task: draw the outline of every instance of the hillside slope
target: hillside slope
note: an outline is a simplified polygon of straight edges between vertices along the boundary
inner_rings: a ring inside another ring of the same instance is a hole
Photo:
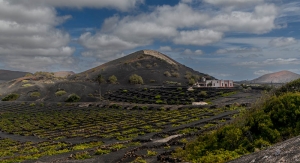
[[[70,95],[74,93],[81,97],[81,102],[92,101],[98,100],[99,92],[103,95],[108,92],[120,89],[125,89],[153,86],[179,86],[177,85],[186,86],[191,80],[196,81],[201,77],[205,77],[209,79],[214,77],[196,71],[177,62],[165,55],[156,51],[146,50],[142,50],[104,64],[94,68],[78,74],[74,74],[71,72],[56,73],[42,72],[38,72],[30,76],[20,78],[4,83],[0,84],[0,99],[11,93],[16,93],[20,95],[17,101],[41,101],[62,102],[66,100]],[[129,83],[129,77],[135,73],[143,78],[143,85],[137,85]],[[117,83],[110,83],[108,79],[113,75],[117,77]],[[100,74],[104,79],[100,86],[96,79]],[[63,95],[57,95],[55,94],[60,91],[64,91]],[[72,75],[65,78],[61,78],[61,75]],[[39,96],[32,96],[33,93]]]
[[[81,73],[74,75],[69,79],[77,81],[83,80],[86,81],[95,81],[98,75],[102,75],[106,81],[110,76],[114,75],[118,78],[118,83],[123,85],[127,85],[129,84],[128,80],[131,75],[136,74],[142,77],[145,85],[164,85],[167,81],[180,83],[185,86],[188,82],[187,75],[192,75],[197,78],[205,76],[207,78],[214,78],[206,74],[200,73],[175,61],[167,56],[159,52],[151,50],[141,50],[123,57],[104,64]]]
[[[251,81],[254,83],[286,83],[296,79],[300,78],[300,75],[289,71],[281,71],[279,72],[278,72],[267,74],[253,80]]]
[[[0,70],[0,83],[3,82],[9,81],[11,80],[25,76],[27,73],[27,72],[14,71],[6,70]]]

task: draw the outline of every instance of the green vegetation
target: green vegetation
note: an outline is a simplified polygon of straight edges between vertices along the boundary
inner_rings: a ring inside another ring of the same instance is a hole
[[[178,72],[173,72],[172,71],[171,76],[174,77],[178,78],[180,75]]]
[[[142,67],[141,63],[137,62],[136,65],[137,68],[141,68]]]
[[[190,80],[189,78],[188,84],[191,85],[195,84],[196,83],[195,79],[191,78]]]
[[[97,149],[95,153],[95,155],[99,155],[108,154],[112,151],[108,150],[100,149]]]
[[[91,155],[86,151],[82,152],[80,152],[73,155],[73,158],[77,160],[80,160],[87,159],[91,158]]]
[[[54,73],[52,72],[45,72],[39,71],[41,72],[36,72],[32,75],[36,76],[40,76],[48,78],[50,78],[54,77]]]
[[[155,151],[147,150],[147,156],[156,156],[157,154],[157,152]]]
[[[96,77],[96,81],[97,81],[99,85],[103,83],[105,83],[105,81],[104,77],[100,74]]]
[[[24,77],[29,77],[34,75],[32,73],[28,73],[24,75],[26,76]]]
[[[61,96],[66,94],[67,92],[63,90],[60,90],[56,92],[55,95],[57,96]]]
[[[187,70],[185,77],[188,81],[188,84],[191,85],[195,84],[197,80],[198,81],[200,78],[200,76],[199,75],[195,75],[192,73],[188,71]]]
[[[80,101],[81,98],[77,95],[73,93],[74,94],[69,95],[69,96],[66,100],[65,102],[76,102]]]
[[[206,97],[207,96],[207,92],[205,91],[201,91],[198,95],[202,97]]]
[[[32,92],[30,95],[30,97],[40,97],[41,94],[38,92]]]
[[[35,103],[31,103],[29,106],[33,107],[37,105]]]
[[[22,87],[32,87],[34,85],[27,83],[29,84],[23,84]]]
[[[117,82],[117,77],[114,75],[113,75],[108,78],[110,79],[108,79],[111,84],[116,84]]]
[[[151,64],[147,64],[146,67],[147,68],[149,69],[153,67],[152,66]]]
[[[174,157],[179,157],[186,161],[211,163],[218,162],[226,162],[252,152],[262,149],[271,145],[293,137],[300,134],[300,93],[294,90],[300,87],[300,80],[297,80],[290,83],[275,92],[276,95],[270,96],[265,96],[265,99],[250,110],[241,112],[239,116],[235,119],[234,123],[225,126],[215,131],[206,134],[187,144],[185,150],[178,148],[174,154]],[[210,127],[209,125],[204,127]]]
[[[22,80],[22,83],[28,83],[30,81],[28,80]]]
[[[134,74],[129,77],[129,82],[132,84],[143,84],[143,80],[141,76]]]
[[[18,99],[20,95],[15,93],[11,93],[13,94],[10,94],[6,96],[1,100],[3,101],[14,101]]]
[[[233,95],[237,93],[236,91],[232,91],[234,92],[222,93],[221,96],[224,97],[225,97]]]
[[[171,75],[172,74],[168,71],[165,71],[164,74],[166,77],[170,77]]]
[[[130,163],[147,163],[146,160],[145,161],[142,157],[138,157],[133,161]]]

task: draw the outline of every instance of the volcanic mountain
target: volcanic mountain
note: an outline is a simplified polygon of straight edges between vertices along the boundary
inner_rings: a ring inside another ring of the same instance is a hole
[[[201,76],[210,79],[214,79],[214,78],[206,74],[201,73],[179,63],[167,56],[159,52],[150,50],[141,50],[118,59],[109,62],[78,74],[71,75],[73,72],[54,74],[56,73],[40,72],[0,84],[0,98],[12,93],[16,93],[20,95],[17,101],[40,101],[63,102],[73,93],[77,94],[81,98],[81,102],[98,100],[99,93],[104,94],[109,91],[152,86],[186,86],[190,83],[199,80]],[[141,76],[143,80],[143,84],[131,84],[129,81],[130,76],[134,74]],[[113,83],[108,79],[112,76],[116,76],[117,81]],[[99,84],[97,79],[101,75],[103,82]],[[61,75],[66,75],[70,75],[66,78],[59,77]]]
[[[300,75],[289,71],[280,71],[278,72],[267,74],[253,80],[251,81],[254,83],[286,83],[296,79],[300,78]]]
[[[214,78],[206,74],[200,73],[194,70],[179,63],[167,56],[157,51],[149,50],[142,50],[133,53],[126,56],[109,62],[99,66],[78,74],[72,76],[70,79],[77,80],[93,81],[100,75],[107,80],[110,76],[115,75],[117,78],[119,84],[123,85],[127,85],[131,84],[128,82],[130,75],[137,74],[143,78],[144,84],[149,85],[164,85],[168,83],[179,83],[185,85],[189,82],[188,77],[189,76],[205,77],[209,79]]]
[[[16,71],[4,70],[0,70],[0,83],[3,82],[9,81],[11,80],[25,76],[27,73],[27,72]]]

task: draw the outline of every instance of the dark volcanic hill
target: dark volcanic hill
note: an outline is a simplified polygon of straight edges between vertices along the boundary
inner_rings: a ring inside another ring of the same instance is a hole
[[[296,79],[300,78],[300,75],[289,71],[281,71],[279,72],[278,72],[267,74],[253,80],[251,81],[254,83],[286,83]]]
[[[201,77],[214,78],[206,74],[200,73],[194,70],[179,63],[167,56],[159,52],[151,50],[141,50],[118,59],[109,62],[99,66],[78,74],[72,76],[70,79],[77,80],[94,81],[100,73],[105,79],[108,79],[111,75],[115,75],[117,77],[119,84],[124,85],[129,85],[129,77],[133,74],[137,74],[143,78],[144,84],[149,85],[163,85],[168,82],[176,82],[185,85],[189,82],[185,75],[189,74],[196,75]],[[168,72],[172,75],[168,76]]]
[[[198,72],[177,62],[165,55],[156,51],[147,50],[143,50],[128,55],[124,57],[114,60],[94,68],[78,74],[74,74],[71,72],[56,73],[40,72],[24,77],[16,79],[0,84],[0,99],[11,93],[16,93],[20,95],[17,101],[39,101],[62,102],[66,100],[68,96],[74,93],[81,97],[81,102],[98,100],[99,93],[104,94],[109,91],[117,90],[121,88],[126,89],[141,87],[156,86],[173,86],[177,85],[186,86],[192,78],[197,80],[201,77],[205,77],[208,79],[214,78],[208,75]],[[129,77],[135,73],[143,78],[144,85],[135,85],[129,83]],[[95,79],[100,75],[106,80],[100,86]],[[117,77],[117,83],[113,84],[108,81],[109,77],[113,75]],[[65,91],[61,96],[56,94],[61,91]],[[38,96],[33,96],[32,93],[38,94]],[[60,77],[68,75],[67,78]]]
[[[0,83],[3,82],[12,80],[18,78],[25,76],[27,73],[27,72],[14,71],[6,70],[0,70]]]

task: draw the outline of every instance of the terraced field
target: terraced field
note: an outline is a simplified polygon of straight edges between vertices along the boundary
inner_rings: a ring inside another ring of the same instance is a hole
[[[189,105],[196,101],[209,101],[217,98],[231,95],[236,93],[236,89],[223,89],[203,88],[199,89],[197,88],[193,90],[189,90],[183,87],[170,87],[166,88],[162,87],[163,88],[152,88],[130,89],[119,89],[118,91],[112,92],[105,94],[105,98],[111,101],[125,102],[145,104],[157,104],[180,105]]]
[[[183,103],[184,105],[150,104],[135,104],[117,102],[81,103],[54,103],[10,102],[0,102],[0,162],[34,162],[38,161],[45,162],[103,162],[107,163],[122,162],[162,162],[166,161],[173,162],[181,161],[172,157],[171,153],[178,147],[182,147],[189,141],[206,132],[226,124],[238,115],[240,111],[244,110],[249,105],[238,104],[239,100],[245,102],[250,103],[256,100],[256,96],[259,97],[259,93],[238,93],[233,90],[198,90],[192,92],[184,90],[185,97],[192,98],[198,94],[205,94],[205,99],[215,101],[219,103],[226,103],[226,106],[222,105],[194,106]],[[166,92],[169,91],[169,93],[175,90],[157,89],[156,91],[143,89],[145,91],[127,90],[127,96],[141,96],[145,93],[154,98],[159,95],[159,99],[164,101],[167,97]],[[117,92],[107,95],[111,98],[118,93]],[[233,100],[235,104],[227,104]]]

